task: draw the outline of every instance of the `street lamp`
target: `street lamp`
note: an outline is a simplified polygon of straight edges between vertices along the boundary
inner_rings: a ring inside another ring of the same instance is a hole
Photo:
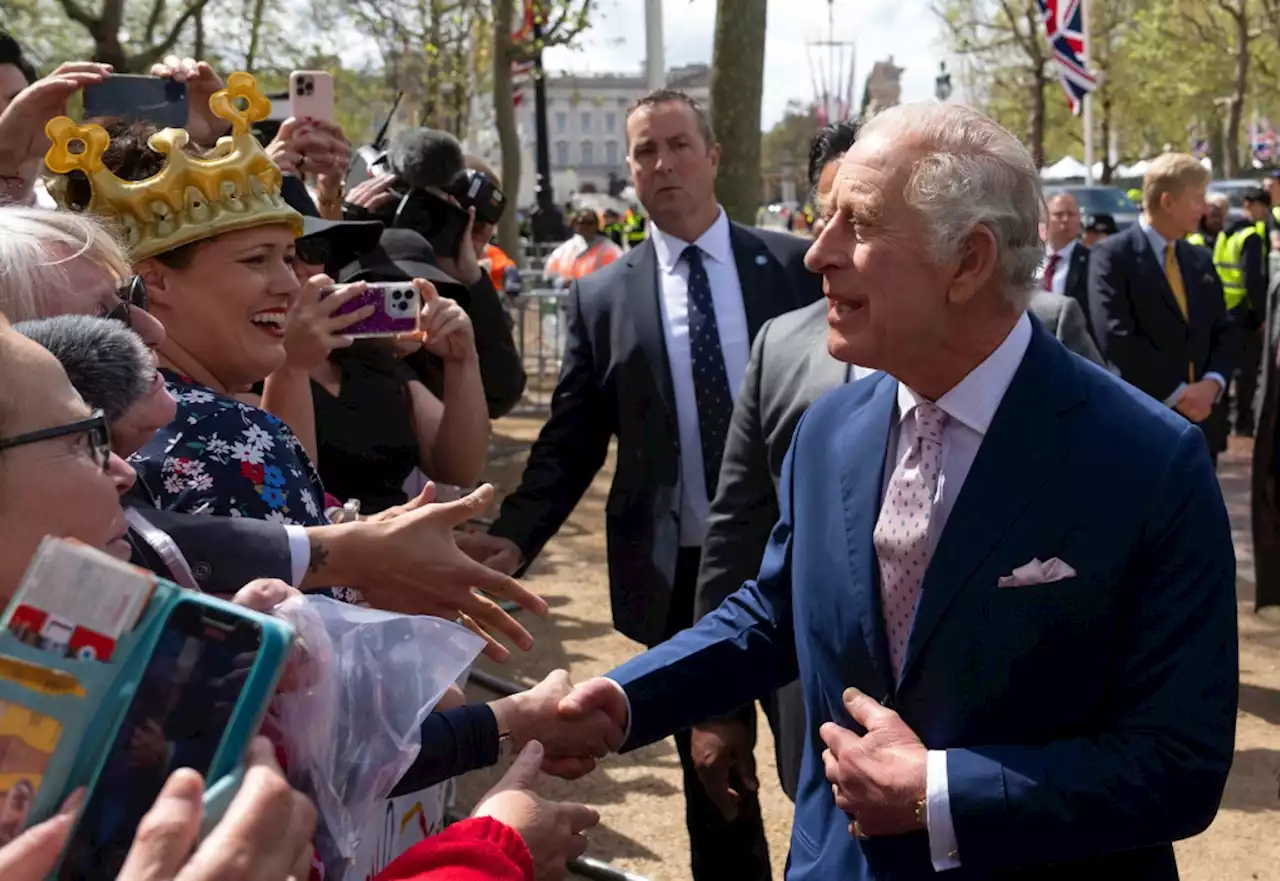
[[[935,96],[940,102],[944,102],[948,100],[952,93],[951,75],[946,71],[946,66],[945,61],[940,63],[940,71],[935,80]]]

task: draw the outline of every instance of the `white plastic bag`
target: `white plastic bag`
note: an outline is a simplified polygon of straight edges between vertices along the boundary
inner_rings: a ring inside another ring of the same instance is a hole
[[[285,672],[288,680],[269,708],[266,728],[284,752],[289,780],[314,800],[321,818],[316,844],[330,878],[339,878],[356,854],[360,834],[416,758],[421,746],[420,727],[447,689],[465,672],[485,645],[482,639],[463,627],[437,618],[399,615],[317,596],[293,597],[272,612],[296,627],[303,667]]]

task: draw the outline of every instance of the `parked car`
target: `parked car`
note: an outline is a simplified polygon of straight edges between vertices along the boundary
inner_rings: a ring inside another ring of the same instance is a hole
[[[1105,213],[1112,215],[1119,231],[1138,221],[1141,211],[1140,207],[1134,204],[1122,190],[1117,187],[1105,185],[1057,185],[1044,188],[1046,200],[1061,192],[1066,192],[1075,197],[1083,216]]]

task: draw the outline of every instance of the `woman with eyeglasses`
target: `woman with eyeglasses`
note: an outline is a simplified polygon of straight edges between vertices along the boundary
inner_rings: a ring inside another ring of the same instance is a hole
[[[136,476],[130,466],[111,452],[105,418],[101,411],[91,412],[67,378],[56,358],[37,344],[18,335],[0,315],[0,384],[0,606],[12,597],[31,558],[46,535],[74,539],[128,561],[132,549],[126,539],[128,528],[119,497],[131,487]]]

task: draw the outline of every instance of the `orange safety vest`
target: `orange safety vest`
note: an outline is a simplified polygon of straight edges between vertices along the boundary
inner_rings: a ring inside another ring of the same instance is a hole
[[[486,245],[485,251],[482,259],[489,262],[488,270],[495,290],[499,292],[516,293],[507,289],[507,277],[509,272],[515,272],[518,279],[518,268],[515,262],[497,245],[491,243]]]
[[[555,251],[549,259],[544,270],[547,277],[558,276],[573,280],[580,279],[613,262],[622,254],[621,249],[606,237],[601,237],[598,241],[577,257],[573,257],[567,242]]]

